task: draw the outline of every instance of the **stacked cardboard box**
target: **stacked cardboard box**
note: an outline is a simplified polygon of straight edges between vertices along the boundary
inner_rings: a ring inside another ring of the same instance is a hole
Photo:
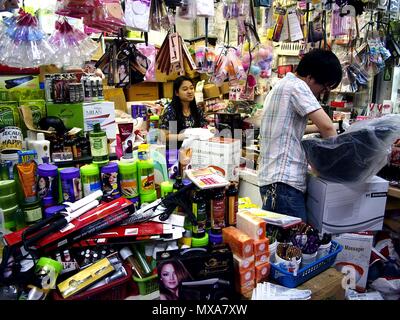
[[[191,164],[193,169],[205,167],[212,163],[213,166],[221,168],[225,173],[225,177],[230,181],[239,181],[239,168],[241,153],[241,144],[239,139],[235,139],[219,137],[215,137],[208,140],[197,140],[193,141],[192,150],[192,155]]]

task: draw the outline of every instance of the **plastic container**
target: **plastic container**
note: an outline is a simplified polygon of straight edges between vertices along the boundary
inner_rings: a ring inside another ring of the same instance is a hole
[[[1,180],[0,183],[0,197],[3,196],[8,196],[8,195],[16,193],[16,185],[15,180]]]
[[[52,216],[65,208],[64,204],[59,206],[53,206],[49,207],[44,210],[44,218],[48,218],[48,217]]]
[[[0,155],[0,160],[3,161],[11,161],[11,166],[9,166],[9,179],[14,179],[14,170],[13,172],[14,165],[18,163],[18,154],[16,151],[12,151],[6,152],[8,151],[2,151]]]
[[[53,197],[54,199],[58,199],[58,187],[57,183],[58,173],[58,167],[51,164],[46,163],[38,165],[37,172],[38,177],[37,188],[38,198],[42,199],[46,197]]]
[[[196,247],[205,247],[207,246],[209,242],[209,238],[208,233],[205,232],[203,237],[199,238],[193,237],[192,236],[191,247],[195,248]]]
[[[40,201],[36,202],[27,204],[22,204],[21,207],[25,215],[26,223],[27,225],[34,224],[43,218],[42,209]]]
[[[320,273],[327,269],[334,264],[336,258],[339,252],[341,252],[343,248],[338,242],[332,241],[332,243],[329,254],[304,267],[300,268],[297,272],[296,276],[292,273],[282,269],[275,263],[271,263],[271,268],[270,279],[273,280],[282,285],[289,288],[294,288],[305,282]]]
[[[137,173],[137,161],[129,162],[124,162],[120,161],[118,164],[120,181],[120,185],[122,197],[129,199],[135,199],[138,203],[138,198],[139,192],[138,194]]]
[[[278,245],[278,241],[275,240],[275,242],[271,244],[269,244],[270,259],[271,263],[275,262],[275,253]]]
[[[219,245],[223,243],[223,238],[222,234],[216,234],[210,231],[208,234],[209,236],[209,243],[214,246]]]
[[[328,243],[323,245],[320,245],[317,252],[316,260],[317,259],[319,259],[325,256],[330,253],[331,242]]]
[[[82,184],[83,188],[83,193],[84,197],[85,197],[98,190],[101,190],[100,173],[99,167],[95,164],[87,164],[89,165],[85,165],[80,168]]]
[[[62,197],[63,201],[74,202],[81,199],[83,195],[82,194],[82,186],[80,176],[80,170],[77,168],[68,168],[60,170],[60,175],[62,191]]]
[[[15,230],[16,226],[16,214],[18,207],[18,205],[15,205],[15,206],[7,208],[2,208],[4,217],[4,228],[11,231]]]
[[[226,214],[225,221],[227,226],[236,226],[238,207],[238,187],[237,189],[236,184],[233,183],[231,184],[230,184],[226,192]]]
[[[91,152],[93,159],[93,164],[97,164],[102,165],[106,164],[109,160],[107,137],[106,132],[101,129],[100,123],[95,123],[93,127],[93,131],[89,135],[90,146]]]
[[[206,229],[207,211],[206,212],[207,207],[207,203],[204,194],[205,193],[200,190],[196,190],[198,191],[195,191],[192,197],[192,211],[195,217],[196,217],[197,225],[193,227],[193,237],[196,238],[200,238],[204,237],[204,234]]]
[[[102,188],[104,196],[104,197],[114,199],[120,198],[121,194],[119,190],[118,179],[118,164],[114,162],[110,162],[110,163],[106,165],[101,168],[101,176]]]
[[[158,290],[159,288],[158,280],[158,276],[159,275],[155,274],[148,277],[141,279],[134,276],[133,275],[133,280],[137,283],[139,290],[139,294],[143,296],[146,295],[150,294]]]
[[[165,181],[160,184],[160,188],[161,198],[165,198],[167,196],[171,193],[173,192],[173,184],[169,181]]]
[[[311,254],[306,254],[302,253],[302,262],[301,266],[303,267],[314,262],[316,259],[318,252],[317,250],[315,253]]]
[[[16,193],[13,193],[8,195],[2,196],[0,196],[0,208],[6,209],[7,208],[13,207],[17,205],[17,198]]]
[[[155,181],[154,164],[152,159],[149,159],[149,146],[146,144],[141,144],[138,149],[138,159],[137,165],[139,192],[140,195],[149,194],[153,193],[155,190]]]
[[[45,137],[44,133],[41,132],[37,133],[37,139],[31,142],[32,148],[32,149],[36,150],[37,154],[37,163],[39,164],[43,164],[43,158],[48,157],[46,158],[50,159],[50,141],[45,139]]]
[[[146,194],[142,194],[140,195],[140,199],[141,205],[150,204],[155,201],[157,200],[157,193],[155,189],[152,193]]]
[[[286,270],[291,273],[296,274],[300,267],[302,260],[302,258],[296,259],[296,261],[292,261],[286,260],[282,258],[275,252],[275,263],[280,267],[285,270]]]

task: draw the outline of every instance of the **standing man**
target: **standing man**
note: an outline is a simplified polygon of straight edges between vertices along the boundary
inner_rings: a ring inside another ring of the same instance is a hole
[[[316,49],[305,54],[299,63],[295,73],[289,73],[274,86],[265,99],[261,124],[260,138],[261,142],[259,169],[260,192],[263,200],[263,209],[293,216],[300,217],[305,223],[307,218],[305,204],[307,161],[301,145],[302,136],[306,133],[310,133],[306,130],[308,119],[310,119],[323,138],[334,136],[337,134],[332,121],[322,108],[317,100],[321,94],[326,93],[340,84],[342,77],[342,69],[339,61],[335,54],[330,51]]]

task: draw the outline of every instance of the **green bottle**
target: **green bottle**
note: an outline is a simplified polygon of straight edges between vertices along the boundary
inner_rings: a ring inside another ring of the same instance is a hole
[[[139,194],[142,195],[149,194],[153,194],[155,191],[155,182],[154,165],[153,160],[149,158],[148,144],[141,144],[138,149],[138,163],[137,161],[138,176]]]
[[[93,159],[93,163],[100,165],[104,165],[108,163],[109,159],[108,149],[107,138],[106,132],[101,130],[100,123],[96,123],[95,125],[94,123],[94,129],[91,133],[90,131],[89,137],[91,152]]]

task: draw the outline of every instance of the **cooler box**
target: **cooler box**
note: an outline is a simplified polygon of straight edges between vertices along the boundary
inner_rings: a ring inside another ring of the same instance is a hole
[[[368,181],[361,183],[347,184],[343,184],[331,182],[309,175],[307,189],[308,193],[306,206],[307,204],[308,223],[323,232],[330,233],[373,231],[382,230],[389,182],[377,176],[372,177]]]

